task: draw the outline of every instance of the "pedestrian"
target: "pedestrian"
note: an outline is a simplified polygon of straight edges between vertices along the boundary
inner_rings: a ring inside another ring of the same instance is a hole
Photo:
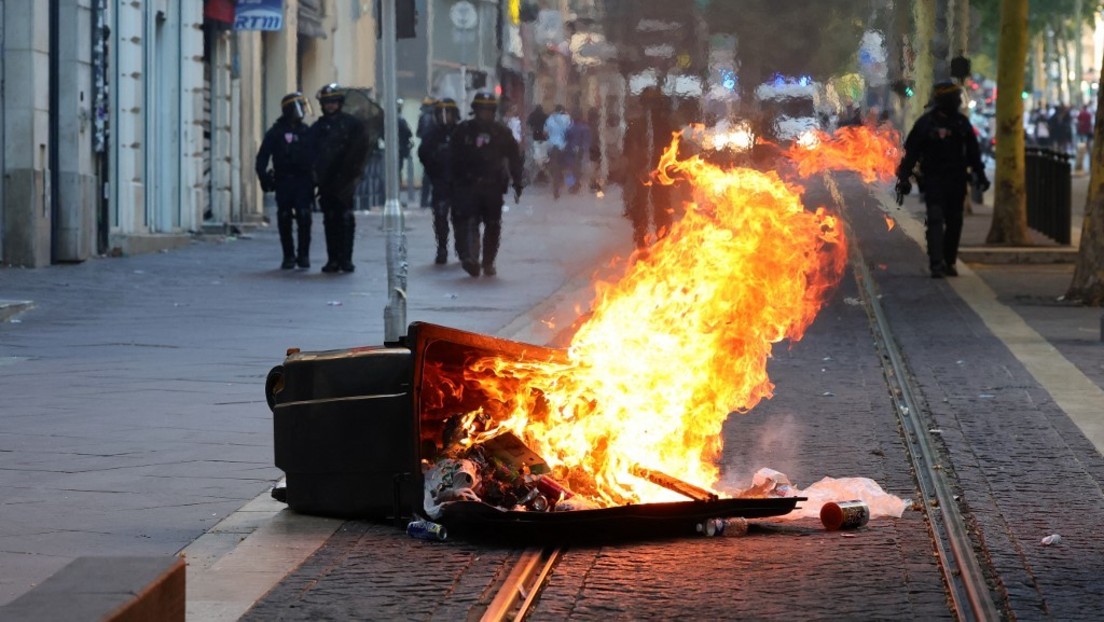
[[[1069,108],[1063,104],[1059,104],[1047,122],[1050,136],[1055,150],[1066,155],[1070,153],[1073,140],[1073,129],[1071,116]]]
[[[344,91],[340,85],[332,83],[323,87],[316,95],[324,114],[311,128],[309,136],[315,155],[314,169],[326,236],[327,260],[321,271],[325,273],[353,272],[355,268],[352,259],[356,225],[354,207],[354,191],[363,172],[370,147],[364,124],[355,117],[343,111]]]
[[[264,192],[274,192],[277,206],[277,222],[283,254],[281,269],[310,268],[309,256],[314,192],[311,154],[306,137],[309,127],[304,121],[308,108],[308,101],[299,91],[284,95],[281,101],[282,114],[265,134],[255,160],[255,169]],[[298,253],[293,235],[293,223],[298,225]]]
[[[491,93],[479,92],[474,97],[471,106],[475,116],[457,126],[450,139],[451,160],[454,183],[454,208],[460,212],[457,234],[467,236],[460,248],[462,267],[472,276],[479,276],[481,269],[486,276],[495,276],[497,272],[495,264],[501,238],[503,198],[512,179],[515,202],[519,201],[523,187],[522,176],[523,162],[518,145],[507,127],[494,119],[498,101]],[[480,240],[480,224],[484,227],[482,238],[482,258]]]
[[[1086,145],[1087,150],[1091,150],[1094,128],[1093,123],[1094,121],[1092,112],[1089,109],[1088,105],[1082,105],[1076,120],[1078,141]]]
[[[429,95],[422,99],[415,135],[421,144],[436,124],[436,108],[437,100]],[[420,207],[425,208],[431,207],[432,181],[429,172],[423,168],[423,173],[420,192]]]
[[[665,236],[673,220],[673,212],[671,187],[655,182],[650,174],[658,167],[660,157],[669,144],[675,129],[670,102],[656,87],[647,87],[641,93],[638,101],[627,109],[627,126],[622,150],[626,168],[623,198],[626,216],[631,220],[634,245],[638,249],[644,249],[650,241]]]
[[[564,106],[556,104],[553,114],[546,119],[544,129],[547,139],[549,166],[554,200],[559,198],[565,175],[565,171],[570,165],[570,155],[568,150],[567,133],[572,123],[572,119],[566,112]]]
[[[525,142],[522,132],[522,123],[517,111],[517,106],[511,102],[506,108],[506,112],[503,119],[504,124],[510,129],[511,133],[514,137],[520,148],[523,148]]]
[[[935,84],[932,108],[919,117],[908,134],[904,146],[905,152],[897,171],[897,192],[906,196],[911,190],[910,178],[915,166],[919,163],[923,197],[926,207],[926,242],[931,277],[957,276],[956,262],[963,221],[963,215],[967,185],[972,175],[976,187],[983,193],[990,185],[985,173],[975,132],[967,117],[959,111],[962,101],[961,89],[952,82],[946,81]]]
[[[1030,120],[1032,128],[1032,137],[1036,146],[1041,147],[1048,147],[1051,143],[1051,138],[1047,114],[1044,106],[1040,104],[1036,106],[1031,115]]]
[[[548,180],[544,168],[547,163],[547,137],[544,130],[544,125],[548,117],[541,104],[536,104],[526,120],[529,132],[528,164],[532,169],[528,178],[538,182],[542,182]]]
[[[449,221],[451,216],[453,230],[455,234],[455,246],[458,257],[463,258],[461,247],[467,239],[460,234],[456,210],[452,209],[453,189],[450,139],[459,121],[459,109],[454,99],[444,98],[436,103],[436,120],[419,145],[418,156],[430,180],[432,187],[433,226],[437,244],[435,263],[440,266],[448,262]]]
[[[570,193],[575,194],[584,186],[588,170],[588,163],[590,159],[593,139],[592,129],[588,119],[583,117],[577,108],[572,115],[574,120],[568,130],[567,135],[568,150],[570,159],[571,183],[568,187]]]
[[[401,178],[405,170],[407,172],[408,190],[408,195],[412,194],[413,180],[412,155],[413,151],[413,133],[407,121],[402,115],[403,100],[401,98],[397,100],[396,113],[397,117],[399,144],[399,163],[400,187],[402,187]]]

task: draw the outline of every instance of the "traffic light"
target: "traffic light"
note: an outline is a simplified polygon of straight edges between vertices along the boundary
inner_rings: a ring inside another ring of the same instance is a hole
[[[915,95],[914,84],[914,80],[906,80],[900,79],[893,82],[891,86],[894,93],[903,98],[910,98]]]

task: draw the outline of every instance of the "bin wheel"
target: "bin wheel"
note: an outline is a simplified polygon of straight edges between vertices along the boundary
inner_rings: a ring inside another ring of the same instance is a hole
[[[284,389],[284,367],[281,365],[273,368],[267,375],[265,385],[265,397],[270,410],[274,412],[277,395]]]

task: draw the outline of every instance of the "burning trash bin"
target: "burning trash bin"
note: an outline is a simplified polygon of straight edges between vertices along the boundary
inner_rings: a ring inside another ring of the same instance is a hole
[[[448,526],[451,533],[491,528],[497,533],[538,533],[551,538],[577,533],[580,523],[596,529],[605,522],[626,535],[636,527],[651,535],[669,527],[693,531],[703,520],[730,517],[763,517],[789,513],[802,498],[723,499],[699,487],[640,465],[632,465],[630,474],[663,487],[688,500],[657,503],[613,503],[595,497],[585,476],[552,466],[503,425],[501,383],[471,382],[478,361],[493,360],[519,364],[553,362],[565,357],[561,350],[514,342],[427,323],[413,323],[400,345],[313,352],[290,351],[284,362],[268,374],[265,394],[274,416],[275,463],[286,475],[285,501],[294,512],[338,517],[402,521],[422,515]],[[538,395],[533,397],[534,408],[547,408]]]

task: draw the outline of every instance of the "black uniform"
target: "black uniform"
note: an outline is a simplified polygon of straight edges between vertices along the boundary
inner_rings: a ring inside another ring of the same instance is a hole
[[[447,263],[450,214],[453,228],[456,232],[455,247],[457,255],[463,258],[460,224],[457,219],[457,211],[452,208],[453,180],[450,147],[450,138],[457,125],[441,124],[432,125],[422,137],[418,150],[418,156],[430,181],[432,189],[433,227],[437,242],[436,264]]]
[[[651,179],[651,174],[658,166],[660,157],[670,143],[674,126],[664,100],[644,103],[642,114],[628,122],[623,145],[623,150],[626,166],[626,180],[624,194],[625,214],[631,221],[635,248],[642,249],[647,245],[651,223],[656,239],[666,233],[673,221],[672,187],[660,184]]]
[[[483,121],[472,119],[459,124],[450,139],[454,195],[453,209],[459,211],[458,239],[461,232],[466,232],[466,242],[462,240],[459,251],[465,270],[474,276],[478,276],[481,267],[487,275],[496,275],[495,262],[500,242],[503,198],[512,178],[515,189],[521,191],[523,162],[518,145],[511,132],[506,126],[496,121]],[[480,223],[485,227],[482,239],[482,261],[480,262]]]
[[[255,169],[265,191],[274,191],[277,205],[277,222],[282,246],[285,269],[296,263],[301,267],[309,267],[309,254],[314,188],[312,172],[312,157],[306,137],[309,128],[304,122],[283,116],[279,118],[266,133],[255,160]],[[293,221],[298,224],[298,254],[292,234]],[[268,170],[270,159],[273,167],[272,172]]]
[[[905,154],[896,173],[905,185],[916,164],[920,165],[920,187],[926,206],[926,238],[930,269],[933,277],[958,274],[955,266],[963,223],[964,202],[972,172],[987,189],[988,185],[974,129],[968,119],[954,108],[936,106],[918,119],[905,140]]]
[[[319,193],[319,201],[324,217],[329,271],[336,267],[344,271],[352,271],[352,254],[355,231],[354,192],[365,165],[369,147],[364,125],[356,118],[340,110],[332,114],[322,116],[311,128],[310,137],[315,154],[314,171]]]
[[[421,160],[421,146],[432,130],[439,125],[436,121],[435,116],[435,107],[433,103],[423,103],[417,125],[416,136],[420,140],[419,151],[419,157]],[[431,176],[428,170],[424,169],[423,173],[420,204],[423,209],[431,206],[432,181]]]

